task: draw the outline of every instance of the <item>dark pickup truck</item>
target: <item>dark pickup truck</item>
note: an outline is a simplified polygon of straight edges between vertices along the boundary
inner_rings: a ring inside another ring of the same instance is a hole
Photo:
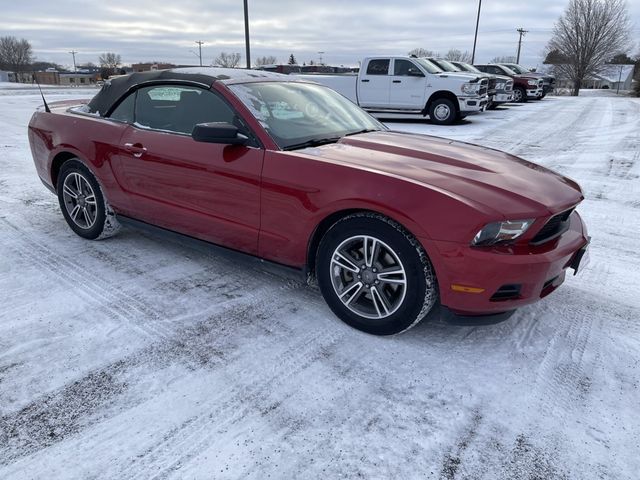
[[[526,74],[519,74],[504,65],[494,64],[475,64],[474,66],[479,70],[486,73],[497,75],[506,75],[513,79],[514,83],[514,102],[525,102],[529,99],[541,99],[543,95],[543,79],[536,76],[530,73]]]
[[[518,64],[507,63],[501,64],[519,74],[521,74],[538,77],[543,79],[543,94],[541,98],[544,98],[545,95],[555,87],[555,77],[551,75],[535,72],[530,71]]]

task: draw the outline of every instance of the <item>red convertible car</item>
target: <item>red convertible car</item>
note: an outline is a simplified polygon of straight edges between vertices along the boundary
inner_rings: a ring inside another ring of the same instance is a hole
[[[575,209],[583,198],[580,187],[573,181],[540,166],[496,150],[436,137],[391,131],[342,96],[323,86],[277,74],[238,69],[188,68],[134,74],[110,80],[88,104],[57,102],[36,111],[29,125],[29,139],[37,171],[43,183],[57,195],[62,213],[72,231],[87,239],[102,239],[118,231],[118,218],[130,218],[298,269],[316,280],[331,310],[350,326],[375,334],[394,334],[412,327],[438,304],[454,314],[482,322],[484,316],[504,314],[546,296],[563,282],[567,268],[577,270],[588,243],[585,226]]]

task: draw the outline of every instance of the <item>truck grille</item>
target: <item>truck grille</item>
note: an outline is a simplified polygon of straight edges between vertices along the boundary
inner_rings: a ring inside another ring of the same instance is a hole
[[[508,80],[505,85],[505,91],[510,92],[508,91],[512,91],[513,87],[513,80]]]
[[[479,96],[483,96],[487,94],[488,88],[488,81],[487,79],[483,79],[480,83]]]
[[[575,207],[552,216],[534,237],[530,243],[533,245],[539,245],[558,237],[568,229],[570,222],[569,218]]]

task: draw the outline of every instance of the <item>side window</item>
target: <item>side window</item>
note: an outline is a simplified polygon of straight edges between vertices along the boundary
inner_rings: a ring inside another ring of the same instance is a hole
[[[135,105],[135,121],[138,126],[184,134],[190,134],[197,123],[220,122],[234,123],[235,113],[229,105],[216,94],[210,91],[191,86],[159,85],[160,86],[145,87],[138,90]]]
[[[390,59],[377,59],[369,61],[366,73],[368,75],[388,75],[389,69]]]
[[[136,92],[133,92],[126,97],[112,112],[109,118],[119,121],[129,123],[133,123],[134,119],[134,108]]]
[[[408,60],[400,59],[394,59],[394,76],[409,76],[410,72],[416,72],[413,76],[424,76],[418,67],[412,62]]]

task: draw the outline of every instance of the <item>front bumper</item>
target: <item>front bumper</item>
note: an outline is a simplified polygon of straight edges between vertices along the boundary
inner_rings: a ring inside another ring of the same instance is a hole
[[[462,97],[458,97],[459,107],[461,114],[465,115],[469,115],[474,113],[478,113],[484,111],[488,103],[488,95],[482,95],[484,96]]]
[[[543,94],[543,87],[537,87],[533,89],[527,89],[527,97],[532,98],[538,98],[542,96]]]
[[[441,304],[457,315],[475,316],[511,311],[521,306],[533,303],[554,291],[564,280],[567,268],[571,266],[578,251],[588,243],[586,227],[578,213],[573,212],[569,229],[561,237],[538,246],[500,247],[476,248],[459,243],[421,239],[430,255],[438,278]],[[504,286],[520,286],[517,295],[504,299],[496,299],[496,295]],[[467,287],[466,291],[458,287]]]
[[[494,96],[493,101],[495,103],[502,103],[511,102],[513,99],[513,94],[511,93],[499,93]]]

